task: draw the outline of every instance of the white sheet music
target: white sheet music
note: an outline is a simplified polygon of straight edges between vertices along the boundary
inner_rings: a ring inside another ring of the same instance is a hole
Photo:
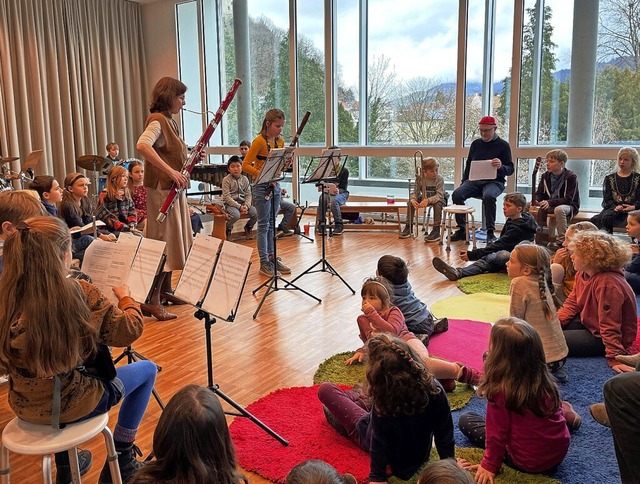
[[[152,239],[132,236],[136,238],[141,239],[127,279],[127,283],[131,290],[131,296],[137,301],[144,303],[153,285],[154,280],[166,246],[166,242]]]
[[[253,250],[252,248],[229,242],[225,242],[222,247],[211,284],[202,304],[202,309],[221,319],[228,320],[239,301]]]
[[[203,299],[206,290],[213,270],[220,245],[222,240],[200,233],[195,238],[185,265],[182,272],[175,291],[176,296],[194,306]]]
[[[117,299],[110,288],[124,284],[128,277],[131,266],[136,252],[132,248],[130,244],[124,243],[121,244],[108,242],[96,238],[86,249],[81,270],[86,274],[90,276],[94,285],[100,288],[104,295],[112,302],[117,304]]]
[[[492,160],[472,160],[470,168],[469,179],[470,181],[483,180],[491,180],[496,178],[497,174],[497,168],[491,165]]]

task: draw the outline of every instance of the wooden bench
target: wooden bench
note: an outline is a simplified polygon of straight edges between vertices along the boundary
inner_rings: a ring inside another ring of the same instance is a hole
[[[213,215],[213,227],[211,236],[226,241],[226,223],[227,221],[224,214],[212,209],[214,204],[210,204],[207,208],[207,211]],[[294,229],[297,219],[297,214],[298,210],[296,209],[295,216],[292,217],[287,227],[289,229]],[[249,219],[248,214],[241,214],[238,220]],[[257,228],[257,224],[253,227],[254,233],[254,239],[255,237],[255,231]],[[279,214],[283,213],[280,209]],[[219,207],[221,205],[215,204]]]
[[[341,206],[341,213],[379,213],[383,214],[383,222],[371,224],[344,224],[345,230],[396,230],[400,233],[402,229],[400,217],[400,210],[406,210],[406,203],[400,202],[390,204],[385,201],[353,201],[349,200],[346,204]],[[387,223],[385,218],[389,214],[395,214],[395,220]]]
[[[592,218],[600,212],[598,211],[585,210],[581,210],[569,220],[569,225],[579,222],[591,222]],[[552,212],[547,215],[547,224],[550,235],[551,234],[555,234],[555,228],[556,226],[555,220],[555,216]],[[626,227],[614,227],[613,230],[618,233],[626,233]],[[553,239],[555,242],[555,235],[554,235]]]

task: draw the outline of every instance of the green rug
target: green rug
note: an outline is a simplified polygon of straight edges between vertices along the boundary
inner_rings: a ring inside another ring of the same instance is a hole
[[[560,481],[540,474],[529,474],[517,471],[503,464],[500,472],[495,476],[494,483],[501,484],[560,484]],[[477,448],[462,448],[456,447],[455,450],[456,457],[463,458],[474,464],[479,464],[482,459],[484,450]],[[392,476],[388,480],[389,484],[416,484],[420,471],[409,480],[402,480]],[[430,463],[439,459],[436,449],[433,447],[429,461]]]
[[[333,356],[321,363],[313,378],[314,384],[329,382],[352,386],[365,380],[364,365],[360,364],[349,365],[345,365],[344,361],[354,355],[354,351],[337,354]],[[452,393],[446,393],[452,410],[458,410],[464,407],[474,395],[474,391],[465,384],[457,383],[456,388]]]
[[[490,323],[494,323],[496,320],[509,315],[510,296],[506,295],[500,295],[485,293],[478,293],[474,294],[468,294],[441,299],[430,306],[431,312],[439,317],[446,317],[450,319],[455,319],[470,320]]]
[[[457,283],[458,288],[465,294],[484,293],[503,295],[509,295],[509,291],[511,279],[507,274],[501,273],[487,273],[463,278],[458,280]]]

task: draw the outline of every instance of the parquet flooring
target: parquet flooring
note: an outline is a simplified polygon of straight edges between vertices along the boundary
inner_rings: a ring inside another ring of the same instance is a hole
[[[417,295],[429,305],[441,298],[459,294],[457,287],[434,270],[431,264],[432,257],[438,255],[458,265],[457,251],[462,247],[455,243],[449,257],[441,244],[425,244],[421,238],[400,240],[396,232],[351,232],[326,240],[326,258],[355,291],[355,295],[335,276],[322,272],[305,275],[295,284],[321,299],[320,303],[298,291],[280,290],[268,296],[256,319],[252,318],[264,290],[254,296],[250,293],[266,279],[258,273],[259,263],[256,249],[237,317],[233,323],[219,322],[212,326],[212,341],[214,380],[226,394],[244,406],[277,389],[285,387],[311,385],[313,375],[321,362],[335,353],[356,349],[360,344],[355,320],[360,313],[360,286],[365,277],[374,275],[378,258],[385,254],[397,255],[410,262],[410,279]],[[207,385],[207,372],[204,323],[194,317],[194,308],[187,305],[169,307],[179,315],[177,320],[162,322],[147,318],[143,335],[134,345],[135,349],[162,367],[155,388],[165,402],[183,386],[192,383]],[[278,240],[277,250],[283,261],[293,269],[289,281],[322,258],[320,236],[314,243],[295,235]],[[40,482],[40,458],[11,455],[12,481],[23,483]],[[137,443],[146,456],[151,450],[153,432],[161,412],[153,397],[140,427]],[[106,455],[101,437],[97,437],[84,446],[94,453],[94,464],[83,482],[96,483]],[[14,416],[7,403],[8,384],[0,385],[0,429]],[[268,483],[257,475],[248,474],[251,483]],[[118,407],[111,411],[110,427],[116,423]],[[256,241],[236,241],[255,247]],[[123,349],[113,348],[114,357],[119,355]]]

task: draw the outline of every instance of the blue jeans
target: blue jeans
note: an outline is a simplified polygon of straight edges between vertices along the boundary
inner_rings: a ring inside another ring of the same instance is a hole
[[[118,416],[118,425],[126,429],[137,430],[148,405],[155,381],[158,367],[152,362],[147,360],[142,360],[122,366],[117,367],[117,376],[124,386],[124,398]],[[86,420],[109,411],[111,407],[118,403],[118,398],[114,396],[115,388],[109,382],[105,382],[105,391],[99,403],[93,411],[78,421]]]
[[[276,183],[269,201],[264,197],[272,191],[269,183],[262,183],[253,187],[252,196],[253,194],[253,202],[258,214],[257,245],[260,261],[262,263],[269,261],[269,255],[272,255],[274,251],[273,232],[274,227],[271,222],[272,206],[274,206],[276,215],[279,210],[281,195],[281,189],[279,183]]]
[[[505,250],[501,250],[497,252],[489,254],[470,265],[459,269],[460,276],[465,277],[487,273],[496,273],[506,269],[506,263],[510,257],[510,252]]]
[[[340,206],[344,205],[347,201],[349,197],[349,191],[344,190],[336,195],[331,195],[324,193],[320,195],[324,197],[324,202],[327,208],[331,210],[334,221],[336,225],[343,225],[343,221],[341,213]],[[323,223],[325,214],[318,213],[318,221]]]
[[[225,205],[225,209],[230,217],[226,224],[226,228],[229,233],[232,229],[236,221],[240,219],[241,213],[239,209],[235,207],[229,205]],[[249,219],[245,226],[245,227],[249,228],[253,228],[257,221],[258,217],[257,210],[255,206],[250,206],[247,212]]]
[[[453,204],[458,205],[464,205],[468,198],[477,198],[482,199],[484,216],[486,217],[486,229],[491,231],[495,230],[496,210],[496,202],[497,198],[504,190],[504,184],[496,181],[475,181],[465,180],[459,187],[455,189],[452,195]],[[464,214],[456,214],[456,223],[460,229],[464,229],[466,221]]]
[[[92,235],[85,234],[87,235],[81,235],[80,237],[72,239],[72,257],[81,261],[82,262],[85,252],[89,245],[93,242],[94,238]]]
[[[285,228],[287,227],[296,210],[296,206],[292,203],[281,199],[280,204],[280,209],[283,213],[283,218],[277,226]]]

